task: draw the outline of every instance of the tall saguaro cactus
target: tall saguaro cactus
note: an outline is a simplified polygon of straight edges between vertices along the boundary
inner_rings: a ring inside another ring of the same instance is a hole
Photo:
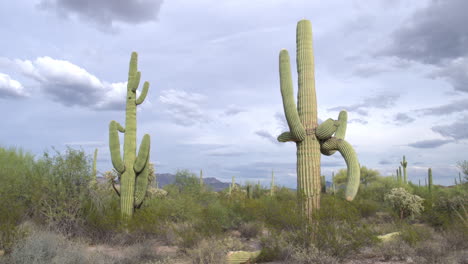
[[[315,92],[314,59],[312,47],[312,32],[310,20],[302,20],[298,22],[296,34],[298,83],[298,103],[297,108],[294,98],[289,56],[288,51],[284,49],[280,51],[279,60],[280,82],[283,105],[287,121],[290,131],[282,133],[277,140],[281,142],[295,141],[297,148],[297,186],[299,198],[302,210],[310,221],[314,210],[320,207],[321,176],[320,169],[320,154],[331,155],[338,151],[343,155],[347,165],[348,180],[345,195],[347,200],[351,201],[355,196],[359,187],[360,169],[356,153],[350,144],[344,140],[347,122],[347,111],[341,111],[337,120],[329,119],[318,126],[316,90]]]
[[[126,111],[125,128],[116,121],[111,121],[109,127],[109,143],[112,162],[115,169],[119,174],[120,184],[120,192],[116,192],[120,197],[121,216],[123,220],[127,220],[132,217],[135,209],[140,207],[145,197],[148,185],[150,143],[150,136],[146,133],[142,140],[139,148],[138,155],[136,155],[136,144],[137,146],[136,131],[137,126],[136,122],[137,106],[141,104],[145,100],[149,87],[149,83],[145,81],[141,94],[137,97],[136,92],[140,82],[141,73],[137,69],[137,53],[133,52],[131,56],[128,78],[126,102]],[[124,133],[123,160],[120,151],[120,145],[118,132]]]
[[[403,176],[404,174],[403,180],[404,184],[408,184],[407,172],[406,167],[407,169],[407,164],[408,164],[405,158],[405,156],[403,156],[403,160],[400,163],[403,168]]]

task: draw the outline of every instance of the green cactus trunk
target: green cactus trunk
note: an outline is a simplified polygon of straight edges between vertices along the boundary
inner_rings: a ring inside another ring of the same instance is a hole
[[[407,172],[406,167],[407,169],[407,162],[405,158],[405,156],[403,156],[403,161],[401,162],[400,163],[403,168],[403,173],[404,177],[403,178],[403,182],[404,184],[408,184]]]
[[[346,111],[341,111],[338,120],[329,119],[319,126],[317,122],[317,103],[315,87],[314,64],[314,59],[312,45],[312,32],[310,20],[302,20],[298,22],[296,34],[298,83],[299,87],[297,109],[293,95],[293,86],[290,67],[290,60],[287,50],[281,50],[279,58],[281,91],[284,110],[290,131],[283,133],[278,137],[278,141],[283,142],[291,141],[296,143],[297,149],[297,187],[299,200],[304,214],[311,222],[313,213],[320,207],[321,176],[320,169],[321,153],[325,155],[332,155],[338,150],[344,158],[348,167],[348,182],[346,192],[346,199],[351,200],[355,197],[359,184],[359,164],[356,154],[350,144],[344,141],[347,118]]]
[[[433,183],[432,170],[430,167],[428,170],[428,190],[431,194],[433,187]]]
[[[109,127],[109,142],[112,161],[114,167],[120,175],[120,193],[117,193],[120,197],[121,215],[123,220],[129,220],[133,215],[135,209],[140,207],[146,194],[148,185],[150,140],[150,136],[146,133],[143,138],[137,156],[136,153],[137,148],[136,131],[137,126],[136,123],[137,105],[141,104],[146,97],[149,87],[149,83],[145,81],[141,95],[137,99],[136,92],[139,85],[141,75],[137,68],[137,53],[133,52],[131,57],[127,88],[125,128],[115,121],[111,121]],[[120,153],[120,146],[118,132],[124,133],[124,152],[123,161]]]

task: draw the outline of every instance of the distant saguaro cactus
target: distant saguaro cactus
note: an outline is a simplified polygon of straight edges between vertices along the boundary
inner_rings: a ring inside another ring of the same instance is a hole
[[[350,144],[344,140],[346,129],[347,115],[346,111],[341,111],[337,120],[329,119],[318,126],[317,105],[314,70],[314,58],[312,44],[312,32],[310,20],[300,20],[297,25],[296,35],[298,83],[298,103],[297,108],[294,98],[293,85],[290,67],[290,61],[288,51],[284,49],[280,51],[279,60],[281,95],[289,130],[278,136],[278,141],[283,142],[291,141],[296,143],[297,149],[297,185],[299,202],[306,217],[311,221],[313,212],[320,207],[321,178],[320,167],[320,154],[331,155],[339,151],[345,160],[348,168],[348,180],[345,195],[346,199],[350,201],[354,199],[359,186],[360,170],[356,153]]]
[[[203,186],[204,185],[203,178],[203,172],[204,171],[200,170],[199,183],[200,186]]]
[[[93,175],[93,179],[96,179],[97,175],[97,168],[96,163],[97,165],[97,159],[98,149],[96,148],[94,153],[93,164],[93,170],[92,168]]]
[[[407,169],[407,164],[408,164],[405,158],[405,156],[403,156],[403,160],[400,163],[403,168],[403,173],[404,177],[403,178],[403,182],[404,184],[408,184],[407,172],[406,167]]]
[[[398,169],[399,177],[400,180],[399,181],[400,184],[404,184],[405,183],[403,177],[402,173],[402,169],[400,165]]]
[[[275,187],[276,189],[275,185],[274,175],[274,171],[272,169],[272,174],[270,190],[270,196],[274,196],[275,189],[274,191]]]
[[[432,192],[433,187],[433,183],[432,170],[430,167],[428,170],[428,188],[429,192]]]
[[[110,122],[109,129],[109,143],[112,162],[115,169],[119,174],[120,182],[120,192],[116,192],[120,197],[121,215],[123,220],[127,220],[132,217],[135,209],[140,207],[146,195],[148,184],[149,164],[150,142],[150,136],[146,133],[143,138],[137,156],[136,153],[136,130],[137,126],[136,122],[137,106],[141,104],[146,98],[149,87],[149,82],[144,82],[143,89],[138,99],[136,92],[140,82],[141,73],[137,69],[137,53],[133,52],[131,56],[127,85],[126,110],[125,128],[114,120]],[[118,132],[124,133],[124,151],[123,160],[120,151],[120,145]]]

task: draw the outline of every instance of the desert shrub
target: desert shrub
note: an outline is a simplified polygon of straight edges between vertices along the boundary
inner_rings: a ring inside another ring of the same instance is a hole
[[[288,259],[289,263],[306,264],[336,264],[340,263],[339,260],[325,253],[320,251],[316,248],[312,246],[308,248],[304,248],[298,247],[293,249],[291,255]]]
[[[413,247],[420,243],[422,241],[430,240],[434,233],[433,229],[429,227],[422,225],[411,225],[403,223],[399,228],[401,241],[402,240],[408,244]]]
[[[222,245],[217,242],[219,241],[201,240],[196,247],[188,251],[190,257],[193,264],[212,264],[223,263],[225,260],[227,252]]]
[[[258,236],[261,232],[263,228],[261,223],[257,222],[247,222],[240,225],[239,230],[241,232],[242,236],[248,239],[254,238]]]
[[[309,237],[312,238],[311,243],[316,246],[319,250],[324,252],[339,259],[345,258],[350,254],[365,246],[373,244],[376,240],[375,235],[369,227],[362,223],[360,214],[353,204],[341,199],[331,196],[323,196],[321,203],[321,208],[315,216],[316,225],[312,224],[312,234],[302,231],[298,231],[298,236],[302,238],[302,243],[306,248],[310,247],[307,240]]]
[[[172,233],[174,237],[170,239],[175,240],[175,244],[183,251],[187,251],[185,250],[192,248],[200,242],[203,238],[202,234],[196,231],[192,223],[178,223],[177,224],[173,224],[170,228],[171,228],[171,232],[169,233]]]
[[[38,160],[36,169],[41,176],[41,182],[39,187],[40,196],[34,209],[37,217],[45,224],[54,229],[67,234],[75,234],[83,230],[79,228],[83,226],[85,215],[84,206],[89,196],[89,191],[88,187],[91,176],[91,168],[89,159],[84,152],[68,148],[63,155],[57,151],[53,156],[46,152],[41,159]]]
[[[263,216],[258,220],[264,221],[267,227],[274,228],[278,230],[296,230],[297,228],[302,226],[305,220],[302,215],[298,207],[297,200],[296,198],[292,199],[285,199],[283,200],[276,196],[272,198],[267,197],[263,199],[264,206],[258,209],[262,209],[261,215]]]
[[[222,205],[219,201],[215,201],[205,206],[202,210],[199,217],[197,222],[196,220],[196,229],[202,233],[206,235],[212,235],[219,234],[231,227],[231,223],[229,217],[227,208]]]
[[[290,243],[287,239],[288,235],[288,232],[285,231],[281,232],[273,232],[266,236],[262,237],[260,241],[262,249],[260,254],[257,259],[260,262],[265,262],[279,260],[279,261],[283,260],[287,260],[292,254],[293,249]]]
[[[462,188],[443,189],[433,192],[432,196],[429,196],[427,205],[425,203],[425,210],[422,215],[422,219],[436,228],[441,229],[446,229],[455,224],[460,223],[463,225],[468,226],[468,211],[466,207],[468,200],[467,190],[461,187]]]
[[[371,181],[368,185],[363,188],[360,187],[359,194],[356,198],[356,200],[369,200],[377,202],[383,205],[384,201],[384,195],[391,189],[399,187],[398,182],[394,178],[390,177],[385,177],[377,176],[374,181]],[[407,188],[409,186],[403,186]]]
[[[377,202],[372,200],[362,199],[356,199],[356,201],[354,201],[354,203],[359,212],[362,217],[370,217],[376,215],[376,214],[379,210],[381,207],[381,205]]]
[[[15,245],[8,259],[7,263],[16,264],[43,264],[76,264],[97,263],[91,260],[99,260],[99,263],[114,263],[111,257],[105,258],[96,254],[87,254],[83,244],[68,241],[64,236],[54,233],[43,231],[36,231]]]
[[[385,199],[393,208],[398,214],[400,219],[403,219],[404,217],[417,215],[424,209],[422,204],[423,200],[422,198],[416,195],[413,195],[405,190],[404,188],[395,188],[385,195]]]
[[[37,179],[34,168],[35,164],[34,158],[31,154],[12,148],[10,149],[0,148],[0,205],[0,237],[0,248],[9,251],[14,243],[21,238],[21,233],[16,230],[16,226],[25,218],[30,215],[30,209],[36,198],[36,193],[35,188],[37,185]]]
[[[419,244],[416,248],[416,253],[419,258],[418,262],[423,263],[433,264],[440,263],[448,263],[443,261],[449,253],[449,251],[445,242],[446,242],[444,238],[438,235],[431,240],[426,240]]]
[[[194,264],[212,264],[225,263],[228,251],[233,251],[242,250],[243,246],[241,242],[232,238],[226,238],[222,239],[218,238],[209,238],[201,240],[193,249],[188,250],[188,255]]]
[[[408,243],[398,238],[393,240],[385,242],[382,242],[374,246],[373,249],[374,254],[384,259],[384,261],[397,260],[403,261],[415,255],[415,251]]]

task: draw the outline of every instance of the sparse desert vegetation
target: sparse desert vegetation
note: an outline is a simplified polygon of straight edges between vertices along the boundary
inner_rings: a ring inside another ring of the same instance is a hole
[[[3,183],[0,187],[1,248],[6,253],[0,259],[4,263],[222,263],[230,251],[261,251],[255,262],[301,263],[467,263],[468,215],[466,211],[468,184],[464,183],[449,188],[435,185],[430,192],[428,187],[399,183],[396,178],[374,175],[361,184],[359,194],[353,202],[347,202],[337,176],[337,194],[322,193],[321,210],[314,217],[314,225],[308,226],[298,207],[295,190],[278,187],[273,196],[265,187],[257,186],[255,196],[248,198],[247,186],[240,185],[236,188],[216,192],[201,184],[197,175],[186,171],[178,171],[174,184],[164,186],[166,196],[148,196],[140,209],[128,224],[121,224],[118,199],[110,183],[91,184],[93,178],[92,159],[80,150],[69,149],[65,152],[46,153],[38,158],[20,150],[0,148],[0,177]],[[398,193],[417,195],[422,201],[421,210],[401,214],[394,200],[401,199],[404,207],[408,197],[394,195],[396,189]],[[387,241],[377,237],[398,231],[400,233]]]

